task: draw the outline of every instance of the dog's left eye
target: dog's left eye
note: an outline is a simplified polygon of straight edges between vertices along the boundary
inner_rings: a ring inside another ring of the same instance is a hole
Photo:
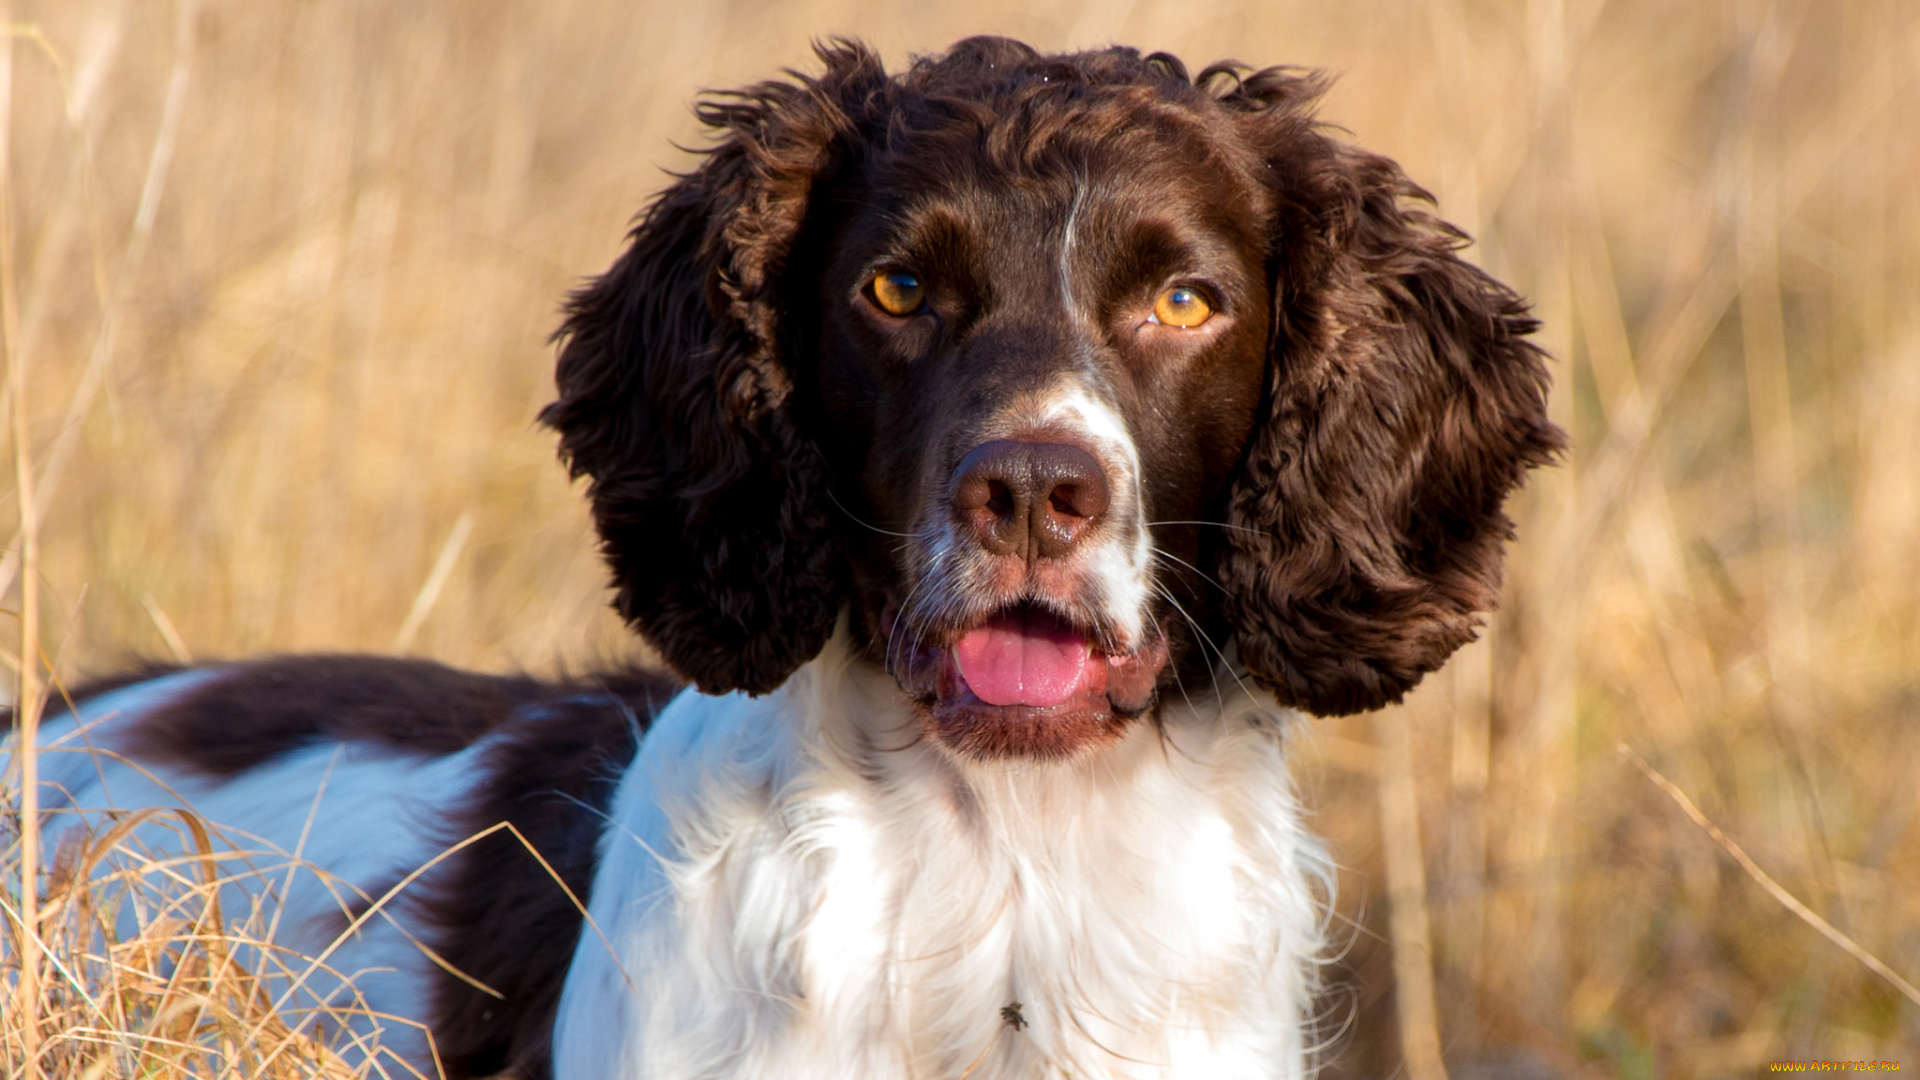
[[[925,306],[925,288],[916,276],[902,271],[885,271],[875,275],[869,283],[868,290],[876,305],[888,314],[897,317],[905,317],[918,313]]]
[[[1155,302],[1150,318],[1152,322],[1184,329],[1198,327],[1207,321],[1214,311],[1211,305],[1199,290],[1186,286],[1176,286],[1161,293]]]

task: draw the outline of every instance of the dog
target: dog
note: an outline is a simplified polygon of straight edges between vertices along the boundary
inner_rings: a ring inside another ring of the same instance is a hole
[[[1291,792],[1286,742],[1299,714],[1344,715],[1394,702],[1474,635],[1499,593],[1508,493],[1564,445],[1547,412],[1548,373],[1523,299],[1459,256],[1465,242],[1394,163],[1341,141],[1315,120],[1316,74],[1218,64],[1193,75],[1175,57],[1122,48],[1049,56],[1005,38],[971,38],[894,74],[852,40],[817,47],[823,70],[707,97],[697,109],[717,143],[643,213],[617,263],[571,298],[558,336],[557,399],[541,414],[588,493],[621,613],[671,667],[545,683],[378,657],[308,656],[139,673],[93,687],[42,730],[50,850],[86,810],[186,804],[264,857],[321,869],[273,878],[281,943],[326,961],[299,983],[316,1000],[356,1000],[390,1052],[427,1075],[598,1078],[1306,1077],[1314,1066],[1315,1000],[1332,876]],[[501,828],[408,876],[461,840]]]

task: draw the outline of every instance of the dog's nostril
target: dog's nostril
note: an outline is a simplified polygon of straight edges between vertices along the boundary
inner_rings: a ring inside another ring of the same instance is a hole
[[[963,458],[952,475],[950,501],[959,523],[993,554],[1064,556],[1110,504],[1105,472],[1091,453],[1078,445],[999,440],[980,445]]]
[[[988,480],[988,496],[984,507],[997,516],[1005,517],[1014,510],[1016,502],[1007,484],[997,480]]]
[[[1061,517],[1078,518],[1090,521],[1106,511],[1108,504],[1108,492],[1102,479],[1096,478],[1091,482],[1065,483],[1055,486],[1049,495],[1048,501],[1050,510]]]

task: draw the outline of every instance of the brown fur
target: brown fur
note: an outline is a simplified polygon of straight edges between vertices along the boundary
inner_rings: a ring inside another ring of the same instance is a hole
[[[1050,57],[1003,38],[973,38],[892,77],[856,42],[823,46],[824,75],[769,82],[710,100],[700,114],[722,137],[704,164],[668,189],[641,220],[622,259],[574,298],[563,332],[558,399],[545,413],[575,471],[591,475],[594,510],[626,615],[675,668],[708,690],[769,690],[818,651],[842,602],[855,601],[856,629],[870,636],[925,568],[894,537],[968,449],[969,415],[1113,344],[1019,304],[1051,295],[1053,284],[1011,270],[1062,235],[1070,179],[1092,174],[1116,204],[1176,215],[1090,266],[1085,288],[1120,297],[1181,257],[1181,237],[1214,237],[1214,261],[1262,288],[1231,299],[1240,324],[1191,367],[1211,375],[1165,386],[1135,376],[1156,358],[1105,361],[1143,457],[1154,545],[1173,556],[1157,575],[1191,623],[1162,603],[1155,617],[1173,639],[1168,679],[1194,674],[1212,659],[1196,639],[1234,636],[1251,675],[1290,705],[1327,715],[1393,702],[1468,639],[1499,594],[1507,492],[1565,442],[1546,414],[1547,372],[1521,298],[1458,256],[1464,237],[1422,207],[1430,199],[1391,162],[1337,141],[1313,118],[1323,81],[1294,71],[1216,65],[1191,78],[1177,59],[1120,49]],[[928,317],[875,336],[848,313],[849,256],[901,232],[936,284]],[[1042,208],[1025,217],[1005,208],[1025,198]],[[951,628],[913,626],[926,639]]]
[[[449,872],[431,878],[416,908],[441,930],[435,946],[448,963],[504,995],[499,1000],[445,974],[436,979],[433,1031],[450,1078],[488,1076],[503,1072],[523,1080],[540,1080],[550,1075],[551,1034],[564,978],[583,929],[579,912],[516,839],[502,832],[464,850]],[[664,679],[629,679],[600,693],[577,693],[521,710],[512,729],[488,752],[484,767],[491,778],[452,819],[445,835],[450,844],[504,821],[514,824],[583,904],[589,900],[599,841],[614,790],[652,716],[678,689]]]
[[[1317,83],[1270,70],[1250,76],[1225,101],[1248,112],[1252,137],[1263,147],[1283,209],[1272,224],[1278,266],[1268,413],[1251,444],[1228,511],[1227,549],[1218,568],[1246,665],[1284,701],[1319,714],[1348,714],[1392,703],[1475,634],[1480,615],[1497,602],[1505,543],[1513,532],[1501,505],[1529,468],[1552,461],[1565,437],[1547,418],[1545,356],[1524,337],[1537,327],[1517,294],[1457,256],[1467,239],[1421,207],[1432,199],[1388,160],[1338,143],[1304,121],[1303,106],[1318,93]]]
[[[269,658],[233,666],[148,715],[130,734],[125,750],[141,758],[189,768],[215,777],[231,777],[319,739],[375,741],[412,754],[435,755],[459,751],[509,719],[515,709],[553,694],[553,689],[533,679],[472,674],[429,662],[372,656],[320,654]]]

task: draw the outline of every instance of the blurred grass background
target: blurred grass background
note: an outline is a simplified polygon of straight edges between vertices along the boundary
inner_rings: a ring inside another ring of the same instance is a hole
[[[1340,76],[1322,113],[1436,192],[1442,213],[1479,239],[1470,255],[1534,299],[1556,362],[1555,408],[1576,449],[1512,504],[1520,524],[1505,606],[1485,636],[1395,713],[1409,728],[1443,1047],[1458,1076],[1744,1077],[1774,1058],[1889,1059],[1920,1069],[1920,1009],[1778,906],[1614,750],[1624,740],[1663,770],[1792,893],[1911,980],[1920,970],[1920,314],[1920,6],[1893,0],[1353,0],[1007,2],[486,0],[13,0],[6,106],[14,297],[7,362],[18,366],[41,526],[41,643],[63,680],[143,657],[213,658],[279,650],[401,650],[486,669],[581,667],[639,651],[611,614],[583,505],[531,418],[551,392],[549,334],[565,291],[612,260],[630,217],[700,142],[691,97],[812,63],[808,40],[832,32],[864,36],[894,64],[973,32],[1006,32],[1048,49],[1121,42],[1186,58],[1324,66]],[[1397,1068],[1374,719],[1316,723],[1299,768],[1315,823],[1340,859],[1343,956],[1330,972],[1331,1075],[1388,1075]],[[0,565],[7,608],[19,604],[18,540]],[[17,537],[18,503],[8,489],[0,532]]]

